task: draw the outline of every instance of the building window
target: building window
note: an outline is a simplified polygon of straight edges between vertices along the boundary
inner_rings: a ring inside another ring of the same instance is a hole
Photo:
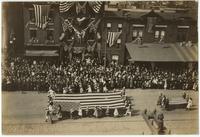
[[[117,39],[117,44],[121,44],[121,39]]]
[[[137,36],[137,30],[133,30],[133,38],[136,38]]]
[[[122,39],[118,38],[116,44],[116,48],[119,48],[121,44],[121,40]]]
[[[29,42],[32,43],[38,43],[39,41],[37,38],[37,30],[35,29],[30,29],[29,32],[30,37]]]
[[[144,31],[140,30],[138,32],[139,37],[143,37],[143,32]]]
[[[156,30],[155,33],[155,37],[154,35],[155,39],[155,40],[159,40],[159,41],[164,39],[165,35],[166,35],[166,31],[164,30]]]
[[[111,23],[107,23],[107,28],[111,29],[109,28],[111,28]]]
[[[29,18],[31,22],[35,22],[35,18],[34,11],[33,9],[29,9]]]
[[[53,30],[47,30],[47,39],[46,43],[54,43],[54,37],[53,32],[54,34]]]
[[[36,38],[37,34],[36,36],[36,30],[30,30],[30,38]]]
[[[132,39],[133,40],[137,39],[139,37],[143,37],[143,30],[138,29],[136,30],[137,29],[133,30]]]
[[[160,31],[155,31],[155,38],[158,39],[159,37]]]
[[[165,31],[162,30],[160,36],[162,38],[166,37],[165,36]]]
[[[187,41],[187,37],[189,29],[189,28],[184,27],[186,28],[183,27],[179,27],[178,29],[177,36],[177,40],[178,42],[182,42]]]
[[[118,32],[122,31],[122,24],[118,24]]]
[[[118,61],[119,59],[119,55],[112,55],[112,60],[114,61]]]

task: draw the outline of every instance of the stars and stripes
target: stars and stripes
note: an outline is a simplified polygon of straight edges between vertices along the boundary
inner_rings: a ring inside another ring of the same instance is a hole
[[[99,13],[100,10],[103,3],[102,1],[95,1],[93,2],[89,2],[89,4],[92,8],[95,13]]]
[[[108,32],[107,45],[108,43],[109,47],[113,46],[114,44],[121,34],[121,32]]]
[[[66,12],[74,5],[74,2],[60,2],[59,7],[59,9],[61,13]]]
[[[121,108],[125,108],[125,104],[123,99],[121,95],[123,93],[119,92],[114,92],[116,93],[96,93],[78,94],[57,94],[55,95],[54,104],[56,105],[60,104],[62,108],[62,110],[68,111],[71,109],[78,110],[79,108],[84,109],[90,108],[90,109],[95,107],[98,106],[99,106],[105,109],[109,107],[110,109]]]
[[[34,3],[33,7],[34,5],[35,17],[35,24],[38,28],[42,28],[43,29],[47,26],[49,13],[50,7],[50,5],[35,5]]]

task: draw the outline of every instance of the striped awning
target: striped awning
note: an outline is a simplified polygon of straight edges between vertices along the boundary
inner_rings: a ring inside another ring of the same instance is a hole
[[[142,61],[161,62],[197,62],[198,60],[198,46],[196,45],[194,45],[190,47],[182,46],[177,45],[179,44],[172,44],[168,43],[158,44],[150,43],[152,44],[145,44],[141,45],[132,43],[127,43],[126,46],[131,58],[129,61]]]
[[[59,56],[58,51],[56,50],[26,50],[25,52],[25,56]]]

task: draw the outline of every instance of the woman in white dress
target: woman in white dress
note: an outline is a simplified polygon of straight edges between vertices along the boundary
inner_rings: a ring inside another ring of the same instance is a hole
[[[92,93],[92,90],[91,85],[88,85],[88,93]]]
[[[119,113],[117,108],[115,108],[114,113],[114,117],[119,117]]]
[[[83,109],[79,108],[78,113],[79,117],[82,118],[82,114],[83,116],[82,111],[82,110]]]
[[[190,110],[192,106],[192,98],[189,98],[188,103],[186,109],[186,110]]]

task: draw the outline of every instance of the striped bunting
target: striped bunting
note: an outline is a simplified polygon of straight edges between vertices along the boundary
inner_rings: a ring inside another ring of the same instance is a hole
[[[50,7],[50,5],[35,5],[34,3],[33,7],[34,5],[35,17],[35,25],[39,28],[45,28],[48,22],[48,18]]]
[[[109,45],[109,47],[113,46],[115,42],[119,37],[121,33],[122,32],[108,32],[108,35],[107,42]]]
[[[66,12],[74,5],[74,2],[60,2],[59,7],[59,9],[61,13]]]
[[[76,110],[80,109],[78,108],[80,105],[80,108],[85,109],[90,108],[94,108],[95,106],[99,106],[105,109],[108,107],[112,109],[117,108],[124,108],[125,106],[124,102],[121,95],[121,92],[117,92],[115,93],[96,93],[78,94],[56,94],[55,97],[54,102],[56,105],[59,104],[63,107],[63,110],[68,110],[72,109]],[[74,105],[71,104],[75,103],[74,104]],[[68,107],[70,106],[71,108]]]
[[[63,13],[68,11],[75,3],[76,2],[60,2],[59,7],[60,12]],[[93,2],[88,2],[91,7],[95,13],[99,13],[100,10],[103,3],[102,1],[97,1]],[[82,6],[81,7],[79,3],[77,3],[76,7],[78,10],[79,11],[81,9],[85,9],[83,8],[87,6],[85,6],[87,2]]]
[[[96,1],[94,2],[89,2],[90,7],[91,6],[95,13],[99,13],[100,10],[103,3],[102,1]]]

